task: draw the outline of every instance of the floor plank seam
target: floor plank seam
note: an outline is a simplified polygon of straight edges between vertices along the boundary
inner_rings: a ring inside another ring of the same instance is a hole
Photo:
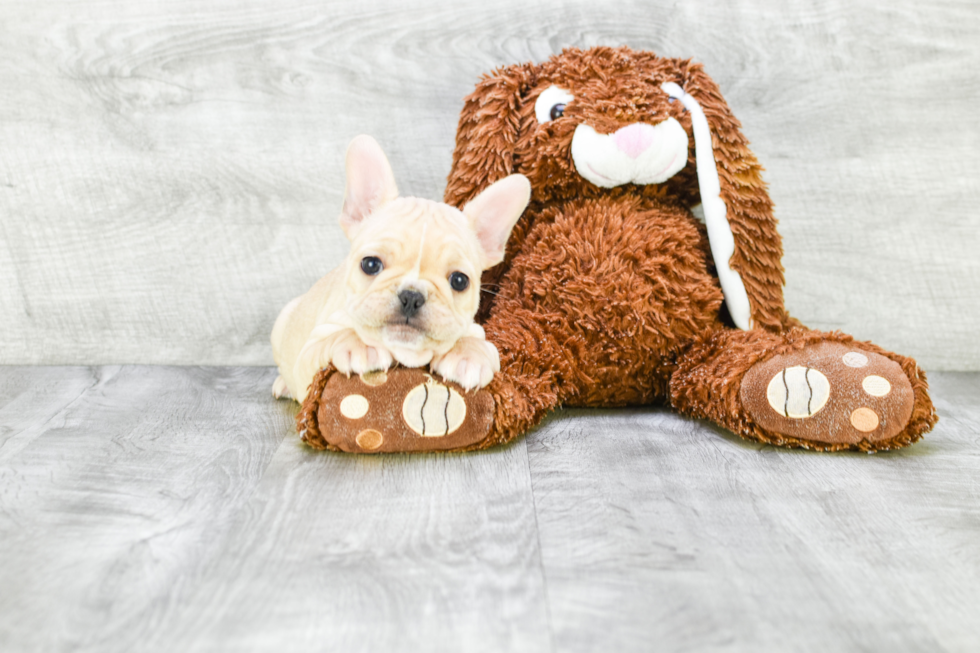
[[[556,641],[553,626],[551,603],[548,587],[547,571],[544,562],[544,555],[541,540],[541,531],[538,518],[537,501],[535,494],[534,482],[530,462],[530,453],[528,443],[529,433],[522,440],[525,451],[525,456],[534,518],[535,536],[538,552],[546,614],[547,627],[549,638],[550,649],[553,653],[557,653]]]
[[[35,426],[36,433],[27,439],[22,440],[20,436],[27,431],[31,430],[31,426],[16,435],[6,440],[0,448],[0,464],[7,463],[48,431],[47,426],[65,414],[69,409],[85,397],[90,392],[102,383],[101,371],[105,366],[83,366],[94,376],[92,382],[83,389],[75,396],[40,424]]]

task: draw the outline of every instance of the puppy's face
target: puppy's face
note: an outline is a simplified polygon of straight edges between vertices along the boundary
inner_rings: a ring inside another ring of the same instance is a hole
[[[417,198],[398,198],[378,209],[354,238],[346,272],[346,310],[356,323],[359,334],[366,342],[380,342],[390,350],[429,351],[444,353],[470,328],[479,303],[479,281],[483,263],[483,254],[476,234],[462,212],[447,205]]]
[[[523,175],[512,175],[493,184],[460,210],[445,204],[417,198],[399,198],[389,163],[377,143],[367,135],[356,138],[348,148],[346,196],[340,222],[353,245],[345,266],[345,309],[364,343],[384,346],[404,365],[426,364],[432,355],[445,353],[469,331],[479,304],[479,279],[483,270],[502,261],[509,233],[529,202],[530,184]]]

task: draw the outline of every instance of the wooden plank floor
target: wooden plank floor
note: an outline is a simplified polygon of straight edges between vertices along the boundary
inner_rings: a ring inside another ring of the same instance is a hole
[[[661,409],[560,412],[522,442],[479,454],[363,457],[313,452],[300,445],[292,428],[293,406],[269,398],[272,368],[115,367],[0,367],[0,651],[977,651],[980,639],[980,374],[946,373],[931,376],[941,422],[926,440],[905,451],[878,455],[805,453],[755,445]]]

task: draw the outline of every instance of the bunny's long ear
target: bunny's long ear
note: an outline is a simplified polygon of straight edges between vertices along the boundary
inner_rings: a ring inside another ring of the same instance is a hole
[[[790,321],[784,307],[783,290],[782,244],[767,187],[761,176],[762,168],[741,131],[741,124],[733,115],[715,83],[703,70],[702,66],[685,61],[676,61],[683,78],[680,84],[669,82],[663,85],[664,91],[681,101],[691,114],[700,194],[713,255],[730,313],[737,326],[744,329],[756,326],[779,330]]]
[[[531,63],[501,67],[481,80],[474,91],[466,97],[458,126],[452,165],[444,197],[444,202],[462,208],[481,191],[493,183],[515,172],[515,148],[522,129],[520,111],[525,95],[533,84],[534,67]]]

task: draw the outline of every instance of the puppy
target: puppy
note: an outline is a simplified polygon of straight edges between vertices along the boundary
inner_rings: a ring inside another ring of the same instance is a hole
[[[530,184],[524,175],[514,174],[493,184],[460,210],[446,204],[410,197],[400,199],[389,162],[374,138],[359,135],[348,147],[346,158],[346,192],[339,223],[351,242],[351,253],[341,265],[321,279],[307,293],[289,303],[278,316],[271,337],[274,357],[280,373],[273,386],[273,396],[304,400],[315,373],[329,364],[347,375],[386,369],[396,362],[409,367],[429,365],[433,372],[468,389],[485,386],[499,368],[498,352],[473,320],[479,304],[479,282],[482,271],[502,261],[509,233],[529,202]]]

